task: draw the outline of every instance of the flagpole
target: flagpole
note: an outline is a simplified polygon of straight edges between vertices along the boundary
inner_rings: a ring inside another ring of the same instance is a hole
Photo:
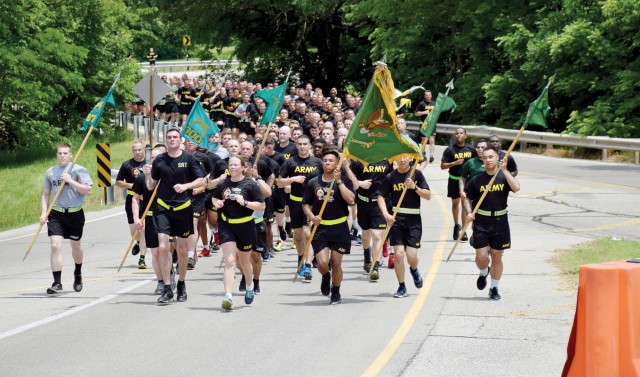
[[[71,173],[89,138],[94,128],[92,125],[89,129],[82,143],[75,156],[75,157],[68,170],[69,175]],[[53,198],[50,203],[45,216],[45,220],[48,218],[53,208],[55,203],[59,197],[66,183],[67,182],[63,181],[62,182]],[[26,259],[35,243],[44,224],[41,223],[38,229],[23,258],[23,262]]]
[[[529,122],[533,114],[529,108],[529,110],[522,126],[517,134],[514,139],[502,160],[505,164],[507,162],[509,157],[515,146]],[[446,260],[448,262],[455,250],[466,230],[468,226],[469,222],[467,222],[463,227],[461,232],[458,238],[452,248]],[[489,191],[490,190],[485,190],[479,199],[472,213],[472,218],[474,217]],[[492,177],[487,186],[488,187],[492,186],[500,170],[498,165],[498,169]],[[547,91],[555,76],[554,74],[549,80],[545,88]]]
[[[306,256],[312,241],[319,226],[320,225],[313,224],[309,239],[306,243],[303,253],[294,277],[293,282],[297,282],[296,281],[298,277],[298,272],[301,268],[305,261]],[[328,200],[332,193],[335,179],[333,179],[330,184],[326,194],[319,212],[317,216],[321,218],[327,204]],[[346,157],[342,156],[336,169],[339,172],[341,168]],[[317,176],[321,178],[321,174]]]
[[[377,249],[373,261],[372,265],[369,272],[369,277],[370,277],[375,268],[376,264],[375,262],[377,261],[382,251],[384,243],[391,229],[392,225],[387,225],[385,232]],[[405,196],[408,188],[404,185],[403,190],[392,214],[394,222],[402,202]],[[415,159],[413,166],[408,174],[407,178],[411,178],[414,174],[420,160],[419,159]],[[424,153],[424,149],[429,138],[424,138],[421,144],[420,149],[420,154]]]
[[[147,216],[146,215],[149,211],[152,204],[154,200],[161,180],[160,179],[157,183],[155,188],[151,196],[143,213],[144,214],[141,220],[141,222],[143,225]],[[136,229],[127,248],[126,249],[123,257],[120,264],[117,272],[119,273],[128,255],[129,251],[132,247],[133,244],[136,239],[140,229]]]
[[[269,133],[269,129],[272,123],[268,123],[267,125],[267,129],[262,139],[261,144],[257,152],[255,160],[253,165],[253,169],[257,167],[261,152],[262,152],[264,147],[266,143],[267,137]]]

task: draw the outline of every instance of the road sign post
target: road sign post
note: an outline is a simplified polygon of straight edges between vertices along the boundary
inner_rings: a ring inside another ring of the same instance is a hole
[[[134,86],[134,90],[145,103],[149,105],[150,112],[149,133],[148,138],[149,144],[153,145],[153,137],[155,114],[153,108],[160,100],[166,94],[171,91],[171,88],[157,75],[155,71],[150,71]]]

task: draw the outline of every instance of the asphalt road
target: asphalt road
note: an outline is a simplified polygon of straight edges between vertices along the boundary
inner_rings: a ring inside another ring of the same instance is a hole
[[[446,172],[433,165],[428,167],[425,174],[434,194],[432,200],[423,204],[423,245],[420,251],[420,268],[426,282],[420,291],[408,280],[409,298],[392,299],[398,283],[392,270],[383,269],[379,283],[369,283],[362,269],[362,248],[356,246],[344,260],[343,305],[333,306],[319,293],[320,277],[315,270],[312,283],[293,282],[296,259],[292,250],[284,250],[263,267],[262,291],[251,306],[244,305],[240,292],[234,292],[235,311],[226,314],[219,307],[223,295],[219,254],[201,259],[187,277],[188,302],[159,307],[152,292],[156,288],[152,271],[136,269],[137,257],[129,257],[121,273],[116,270],[128,243],[126,219],[122,207],[88,214],[83,241],[85,252],[83,292],[72,291],[72,262],[69,246],[65,243],[63,281],[65,293],[53,298],[44,292],[51,283],[48,240],[44,229],[26,261],[21,261],[37,227],[32,226],[0,233],[0,355],[0,374],[4,376],[224,375],[249,376],[354,376],[358,375],[405,376],[558,376],[563,368],[575,301],[575,292],[560,289],[557,271],[546,261],[556,249],[595,238],[610,237],[640,241],[640,166],[550,158],[514,153],[520,172],[521,191],[511,197],[509,206],[513,248],[505,254],[505,273],[501,281],[502,301],[493,302],[475,288],[477,270],[473,262],[474,252],[467,244],[461,244],[448,263],[443,262],[453,245],[450,203],[446,196]]]

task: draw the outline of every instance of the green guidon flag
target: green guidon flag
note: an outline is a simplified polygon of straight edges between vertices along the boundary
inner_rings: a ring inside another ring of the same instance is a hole
[[[286,92],[288,84],[288,80],[281,85],[275,88],[271,89],[263,89],[259,90],[256,94],[257,97],[262,99],[265,101],[266,107],[265,112],[261,118],[260,125],[267,124],[275,122],[277,116],[282,106]]]
[[[456,104],[454,100],[446,94],[438,93],[434,110],[433,110],[421,125],[420,129],[420,133],[425,136],[429,136],[432,135],[436,128],[437,122],[441,113],[444,111],[449,111],[454,112],[456,108]],[[452,81],[446,85],[453,87]]]
[[[547,129],[546,117],[550,109],[548,102],[548,89],[552,80],[550,80],[546,86],[541,94],[535,101],[530,104],[528,111],[527,116],[524,123],[524,126],[531,124],[539,125]]]
[[[111,104],[114,108],[116,107],[115,100],[113,96],[113,85],[109,90],[106,96],[101,99],[92,110],[85,119],[80,130],[85,131],[90,127],[99,128],[99,124],[102,116],[105,110],[106,104]]]
[[[181,133],[184,138],[206,149],[209,149],[209,137],[214,135],[220,132],[219,128],[211,120],[203,108],[199,99],[196,100],[184,125]]]
[[[414,159],[421,159],[422,155],[419,146],[406,135],[400,133],[397,127],[394,85],[389,71],[386,65],[378,65],[366,93],[362,104],[345,139],[343,150],[345,157],[360,161],[365,165],[386,159],[392,162],[406,155]]]

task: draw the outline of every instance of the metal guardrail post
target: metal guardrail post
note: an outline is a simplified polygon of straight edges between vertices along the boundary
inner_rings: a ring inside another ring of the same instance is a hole
[[[141,115],[135,115],[133,116],[134,130],[134,135],[135,139],[140,139],[140,126],[142,125],[143,121],[143,116]]]
[[[150,121],[148,117],[144,116],[143,119],[144,128],[144,132],[145,138],[148,134],[149,136],[150,128],[149,123]]]

